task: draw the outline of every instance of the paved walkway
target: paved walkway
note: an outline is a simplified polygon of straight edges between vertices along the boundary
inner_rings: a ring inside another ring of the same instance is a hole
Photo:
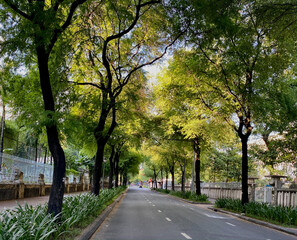
[[[13,200],[4,201],[0,201],[0,211],[3,211],[7,209],[12,209],[17,207],[19,203],[23,207],[26,203],[33,206],[42,205],[48,202],[49,198],[49,196],[43,196],[41,197],[36,197],[28,198]],[[65,196],[78,195],[84,193],[88,193],[86,192],[76,192],[74,193],[64,194],[64,198]]]

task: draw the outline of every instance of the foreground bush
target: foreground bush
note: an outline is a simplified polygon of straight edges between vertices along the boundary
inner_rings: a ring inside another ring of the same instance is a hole
[[[240,200],[235,200],[226,198],[216,199],[215,207],[222,208],[238,212],[244,213],[248,216],[254,217],[262,219],[287,225],[293,225],[297,226],[297,208],[288,207],[274,206],[267,203],[252,202],[242,206]]]
[[[198,202],[208,202],[208,198],[205,194],[199,195],[199,196],[194,193],[193,195],[191,192],[192,191],[185,191],[184,193],[181,191],[172,191],[164,189],[155,189],[156,191],[168,194],[185,199],[186,199]]]
[[[26,205],[23,207],[19,205],[16,209],[4,211],[0,213],[0,240],[30,240],[37,239],[41,240],[50,239],[58,239],[64,234],[68,232],[74,227],[78,227],[81,222],[89,218],[98,216],[114,198],[118,196],[126,188],[123,187],[115,189],[101,191],[99,197],[97,197],[91,194],[84,194],[65,197],[63,203],[62,217],[61,218],[59,224],[57,224],[57,220],[60,216],[54,216],[47,214],[47,205],[34,207]]]

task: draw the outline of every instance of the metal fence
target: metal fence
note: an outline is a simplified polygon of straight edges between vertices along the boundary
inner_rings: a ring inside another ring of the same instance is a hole
[[[14,156],[3,153],[2,156],[2,161],[0,175],[0,182],[10,182],[14,181],[16,173],[16,172],[20,171],[23,172],[23,181],[29,183],[38,182],[39,173],[40,174],[44,174],[44,177],[45,183],[52,183],[53,166],[48,164],[41,163],[36,161],[29,160],[27,159]]]

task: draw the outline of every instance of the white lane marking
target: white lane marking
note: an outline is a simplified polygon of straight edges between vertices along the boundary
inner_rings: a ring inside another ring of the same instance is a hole
[[[152,204],[152,202],[148,202],[151,204]]]
[[[154,207],[157,206],[153,204],[152,206]]]
[[[215,218],[222,219],[226,219],[226,217],[216,215],[204,213],[204,215],[210,218]]]
[[[192,208],[190,208],[190,210],[195,210]]]
[[[185,205],[181,205],[184,207],[185,207]]]
[[[185,233],[181,233],[181,235],[182,235],[187,239],[192,239],[190,236]]]
[[[224,222],[227,224],[231,226],[237,226],[228,222]]]
[[[159,210],[157,211],[160,213],[163,211]]]
[[[166,220],[170,222],[171,222],[171,219],[166,217]]]

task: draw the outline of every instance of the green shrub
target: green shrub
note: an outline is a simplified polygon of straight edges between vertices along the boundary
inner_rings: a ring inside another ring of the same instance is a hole
[[[61,215],[55,216],[55,217],[47,213],[47,205],[34,207],[26,205],[23,207],[19,205],[16,209],[4,211],[0,213],[0,240],[31,240],[39,239],[43,240],[48,239],[58,239],[64,234],[70,231],[74,227],[78,227],[81,222],[87,219],[91,216],[96,217],[102,212],[108,203],[109,203],[125,189],[124,187],[114,189],[101,191],[99,197],[91,194],[83,194],[65,197],[63,203],[63,207]],[[57,220],[61,216],[58,225]]]
[[[216,199],[215,206],[219,208],[223,208],[237,212],[242,212],[249,216],[256,217],[262,219],[287,225],[293,225],[297,226],[297,212],[296,208],[288,207],[275,206],[265,203],[251,202],[243,206],[242,205],[240,200],[236,200],[225,198]]]
[[[208,202],[208,198],[207,195],[203,194],[198,196],[196,193],[191,194],[193,193],[190,191],[185,191],[184,193],[181,191],[172,191],[164,189],[153,189],[159,192],[165,193],[168,194],[185,199],[186,199],[198,202]]]

